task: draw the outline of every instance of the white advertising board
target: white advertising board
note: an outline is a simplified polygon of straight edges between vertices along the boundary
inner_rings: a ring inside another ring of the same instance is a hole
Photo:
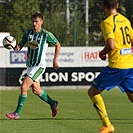
[[[5,68],[7,63],[6,64],[7,57],[9,60],[9,56],[8,58],[7,55],[9,51],[7,51],[3,48],[0,48],[0,68],[3,68],[1,67]]]
[[[104,61],[102,61],[99,57],[99,53],[102,49],[102,47],[83,47],[83,54],[82,59],[83,57],[83,66],[93,67],[94,66],[107,66],[108,62],[108,60]]]
[[[0,47],[4,47],[3,46],[2,42],[5,37],[10,35],[10,33],[6,32],[0,32]]]
[[[59,66],[62,67],[81,67],[82,65],[82,47],[62,47],[60,53],[58,61],[59,61]],[[54,48],[53,47],[49,47],[47,53],[47,60],[46,58],[47,66],[49,67],[53,66],[52,62],[53,63],[54,52]]]
[[[58,61],[60,67],[103,67],[107,65],[107,61],[102,61],[99,57],[99,51],[103,48],[101,47],[62,47],[61,50]],[[12,50],[7,50],[3,48],[0,49],[0,67],[15,68],[15,67],[19,68],[26,67],[25,62],[26,64],[27,54],[27,49],[25,46],[21,51],[17,52],[16,52]],[[54,51],[54,47],[49,47],[47,51],[46,57],[47,56],[46,60],[47,64],[47,67],[51,67],[53,66],[52,62],[53,64]]]

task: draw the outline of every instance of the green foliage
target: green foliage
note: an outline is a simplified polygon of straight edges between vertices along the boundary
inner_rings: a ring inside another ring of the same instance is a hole
[[[4,19],[5,21],[4,13],[4,5],[0,4],[0,10],[1,8],[0,13],[0,31],[4,31],[5,26],[4,25]]]
[[[47,4],[47,6],[51,9],[49,13],[48,8],[45,8],[46,7],[44,3],[44,8],[41,10],[43,10],[45,17],[44,25],[43,28],[53,33],[58,39],[62,45],[65,43],[66,35],[66,31],[65,26],[66,24],[65,19],[65,15],[63,11],[61,11],[65,8],[63,4],[58,4],[56,7],[53,3],[53,6],[50,2],[50,6],[51,6],[50,8]]]
[[[44,23],[43,28],[53,33],[57,38],[60,42],[62,46],[74,46],[74,42],[75,38],[73,37],[76,37],[76,46],[86,46],[86,38],[88,38],[89,42],[89,46],[96,46],[103,45],[102,34],[101,36],[100,24],[104,17],[105,18],[104,14],[102,10],[102,5],[101,1],[97,1],[93,0],[89,1],[89,22],[88,24],[89,34],[87,37],[85,32],[86,30],[86,24],[85,20],[86,10],[85,0],[79,0],[71,1],[69,0],[70,4],[70,9],[69,7],[70,15],[70,21],[69,25],[67,22],[66,15],[66,0],[50,0],[52,1],[46,0],[15,0],[11,0],[11,2],[9,3],[4,4],[0,4],[0,31],[3,32],[10,32],[10,34],[14,36],[17,40],[17,43],[21,38],[25,30],[26,30],[32,27],[32,24],[30,19],[32,14],[36,11],[38,10],[42,12],[45,16],[45,20]],[[133,22],[132,12],[133,4],[132,0],[120,0],[120,5],[119,12],[125,15],[127,14],[127,17]],[[75,3],[77,8],[75,13]]]
[[[37,1],[31,0],[26,1],[28,0],[19,1],[21,0],[15,0],[15,1],[10,3],[9,5],[11,10],[6,10],[6,14],[5,14],[7,17],[6,22],[7,20],[6,24],[7,22],[6,28],[10,31],[11,35],[12,35],[19,41],[22,36],[23,32],[27,29],[31,28],[31,22],[30,20],[31,14],[37,10],[39,10],[39,5]]]
[[[132,28],[133,26],[133,9],[132,11],[133,7],[133,1],[131,0],[124,0],[125,11],[127,16],[127,17],[131,22]]]

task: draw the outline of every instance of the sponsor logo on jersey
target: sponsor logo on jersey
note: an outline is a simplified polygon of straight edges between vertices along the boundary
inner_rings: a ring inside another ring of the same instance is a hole
[[[120,55],[127,54],[131,54],[132,52],[131,48],[125,48],[120,50]]]
[[[111,35],[111,32],[106,32],[107,37],[110,33]]]
[[[27,45],[29,45],[31,49],[35,49],[38,48],[38,43],[35,41],[31,41],[27,43],[29,44]]]

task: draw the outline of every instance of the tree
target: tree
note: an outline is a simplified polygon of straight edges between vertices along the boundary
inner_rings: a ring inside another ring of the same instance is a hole
[[[38,1],[32,0],[27,0],[29,1],[25,0],[22,1],[18,0],[11,0],[13,1],[9,4],[7,4],[8,8],[9,9],[4,12],[6,12],[5,14],[6,20],[5,18],[6,28],[11,34],[12,35],[18,40],[16,41],[19,41],[25,30],[31,28],[31,24],[30,17],[31,19],[31,14],[37,10],[41,10],[39,9],[39,5]]]
[[[133,7],[133,1],[131,0],[126,1],[128,0],[124,0],[125,10],[126,14],[128,18],[131,22],[132,28],[133,26],[133,9],[132,11]]]
[[[61,0],[63,1],[57,0],[13,0],[9,3],[4,4],[0,4],[0,31],[5,32],[10,32],[10,34],[16,38],[18,42],[22,36],[25,30],[31,28],[32,24],[30,19],[32,14],[36,11],[38,10],[42,12],[45,16],[45,19],[43,27],[47,30],[52,32],[58,39],[61,43],[62,46],[74,46],[74,32],[75,25],[74,20],[75,16],[75,4],[74,2],[69,0],[70,2],[70,7],[69,9],[70,13],[70,17],[69,34],[67,33],[68,27],[66,20],[66,0]],[[101,33],[100,26],[101,21],[105,18],[105,16],[102,10],[102,1],[93,0],[89,0],[89,36],[88,34],[89,41],[89,46],[99,46],[103,45],[103,41]],[[85,22],[85,0],[77,0],[76,4],[77,8],[76,13],[76,46],[85,46],[86,37],[85,32],[86,27]],[[120,5],[119,12],[127,16],[132,23],[133,25],[133,12],[131,9],[133,8],[133,4],[132,0],[120,0]]]

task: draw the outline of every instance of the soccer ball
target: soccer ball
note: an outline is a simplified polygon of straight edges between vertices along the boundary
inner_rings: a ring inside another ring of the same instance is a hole
[[[4,48],[9,49],[11,49],[15,47],[16,45],[16,39],[12,36],[6,36],[3,40],[3,44]]]

